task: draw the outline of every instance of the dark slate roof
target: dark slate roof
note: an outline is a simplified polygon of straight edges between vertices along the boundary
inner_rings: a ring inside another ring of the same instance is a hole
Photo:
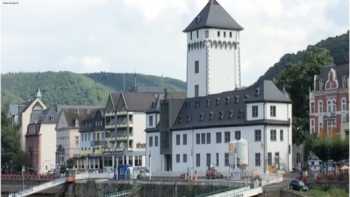
[[[184,32],[188,32],[199,29],[204,28],[216,28],[232,30],[239,30],[237,31],[243,30],[243,27],[239,25],[221,5],[215,0],[209,0],[209,1],[206,5],[201,11],[187,27],[185,28]]]
[[[51,108],[47,109],[43,111],[42,112],[40,118],[40,123],[49,124],[56,124],[57,120],[58,114],[55,109]]]
[[[158,95],[156,99],[152,102],[151,107],[145,112],[148,113],[159,112],[160,110],[160,101],[164,99],[164,93],[162,93]],[[167,99],[182,99],[186,98],[186,93],[184,92],[170,92],[168,93],[167,94]]]
[[[252,86],[242,89],[214,94],[206,96],[194,98],[186,98],[176,118],[176,120],[171,129],[182,129],[206,127],[216,127],[234,125],[261,124],[269,123],[278,124],[289,124],[285,121],[246,121],[246,103],[253,102],[277,102],[292,103],[287,93],[280,90],[270,81],[265,81],[253,84]]]
[[[124,98],[126,103],[126,107],[128,111],[141,112],[146,112],[151,106],[153,101],[157,98],[158,94],[156,93],[149,93],[131,92],[127,92],[123,93],[123,95]]]
[[[85,115],[84,119],[81,119],[79,123],[79,131],[82,132],[86,132],[95,131],[104,130],[104,118],[103,114],[104,112],[104,108],[99,108],[101,109],[95,108],[97,109],[92,109],[88,110],[86,115]],[[95,124],[99,122],[103,123],[101,124]]]
[[[336,71],[336,75],[339,86],[340,87],[342,87],[343,83],[342,82],[343,77],[346,76],[348,79],[349,77],[349,64],[346,64],[342,65],[329,65],[322,68],[318,77],[318,78],[323,80],[325,86],[325,83],[328,79],[328,74],[331,69],[334,69]]]
[[[75,122],[75,120],[82,121],[80,120],[86,119],[86,118],[91,110],[96,109],[102,109],[102,107],[100,106],[61,106],[62,110],[60,112],[60,116],[64,116],[67,125],[57,125],[60,127],[76,127]]]

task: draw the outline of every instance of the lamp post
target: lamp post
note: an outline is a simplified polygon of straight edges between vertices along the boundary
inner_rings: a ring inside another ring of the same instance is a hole
[[[22,180],[22,190],[24,190],[24,176],[25,168],[23,165],[21,170]]]

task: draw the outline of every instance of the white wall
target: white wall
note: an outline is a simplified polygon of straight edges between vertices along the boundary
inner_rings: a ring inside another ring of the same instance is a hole
[[[151,171],[154,173],[152,174],[157,174],[157,172],[159,172],[163,171],[163,162],[161,161],[160,148],[160,133],[158,132],[154,132],[156,133],[146,133],[147,144],[146,149],[146,157],[145,167],[149,169],[150,167],[150,160],[151,162]],[[151,147],[149,147],[149,145],[148,141],[150,136],[152,136],[153,140],[153,146]],[[155,139],[156,135],[158,138],[158,144],[159,145],[155,146]],[[149,155],[151,155],[151,160],[149,159]]]
[[[138,143],[142,143],[145,144],[146,142],[146,138],[144,130],[145,130],[146,126],[146,115],[147,114],[143,113],[134,112],[133,115],[133,138],[132,136],[133,142],[133,147],[136,148],[136,144]]]
[[[240,86],[240,78],[239,71],[240,73],[239,58],[239,32],[235,31],[222,30],[218,29],[202,29],[198,30],[199,36],[197,39],[197,31],[192,31],[192,40],[191,37],[191,32],[187,33],[187,44],[197,43],[203,41],[207,41],[204,47],[192,49],[187,51],[187,97],[194,97],[195,93],[194,85],[199,84],[199,96],[205,96],[205,95],[228,91]],[[231,43],[231,47],[223,47],[213,44],[214,42]],[[199,73],[195,73],[194,65],[197,59],[199,62]],[[207,30],[209,34],[209,37],[205,37],[205,33]],[[220,36],[216,33],[220,31]],[[231,31],[232,37],[229,36]],[[224,38],[224,31],[226,35]]]
[[[56,161],[56,135],[55,124],[41,124],[40,131],[40,161],[39,174],[42,174],[55,169]]]

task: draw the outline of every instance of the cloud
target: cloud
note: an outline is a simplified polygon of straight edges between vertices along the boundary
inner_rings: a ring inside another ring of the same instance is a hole
[[[159,0],[124,0],[120,1],[104,0],[19,0],[19,4],[14,6],[2,5],[3,16],[2,33],[2,72],[60,70],[70,70],[76,72],[110,71],[115,72],[135,72],[168,76],[182,79],[186,79],[186,39],[182,31],[207,2],[202,0],[173,0],[169,1]],[[242,74],[243,84],[248,85],[253,82],[280,58],[284,54],[298,51],[325,38],[346,32],[348,25],[348,2],[341,0],[270,0],[266,1],[256,0],[218,0],[223,7],[245,28],[241,33],[241,48]]]

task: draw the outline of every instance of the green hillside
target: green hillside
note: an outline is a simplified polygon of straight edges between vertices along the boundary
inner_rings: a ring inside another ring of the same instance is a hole
[[[185,91],[187,85],[183,81],[176,79],[165,77],[160,77],[152,75],[137,74],[127,73],[111,73],[102,72],[98,73],[91,73],[86,75],[97,82],[116,91],[120,91],[124,89],[129,90],[134,89],[136,84],[137,89],[143,91],[150,91],[152,90],[163,91],[164,88],[166,88],[170,91]]]
[[[314,47],[324,48],[329,50],[335,64],[338,65],[349,63],[349,31],[343,34],[335,37],[331,37],[321,41],[317,44],[308,46],[307,49],[299,51],[296,53],[289,54],[285,54],[280,60],[267,70],[267,72],[262,76],[261,76],[259,80],[266,79],[271,79],[269,80],[277,79],[281,72],[285,70],[289,65],[298,64],[302,63],[304,60],[305,54],[310,51]]]
[[[2,102],[2,107],[7,108],[10,103],[20,103],[25,101],[34,97],[38,88],[41,90],[44,102],[53,107],[56,104],[67,104],[72,105],[77,104],[81,105],[86,104],[92,104],[101,105],[105,104],[107,96],[111,91],[123,90],[123,81],[126,81],[125,89],[130,90],[134,85],[134,74],[125,74],[124,76],[125,80],[123,80],[123,75],[114,73],[104,73],[78,74],[70,72],[35,72],[33,73],[12,73],[2,74],[1,80],[2,84],[2,90],[1,94]],[[163,88],[167,88],[172,91],[185,91],[185,83],[179,80],[168,78],[164,78],[153,76],[136,74],[136,78],[137,86],[146,90],[157,88],[160,90]]]
[[[25,101],[34,97],[38,87],[41,90],[44,102],[50,105],[61,104],[103,104],[105,101],[110,89],[83,75],[69,72],[41,72],[36,73],[16,73],[2,74],[1,83],[2,81],[2,106],[7,107],[9,103],[17,103],[20,101]]]

